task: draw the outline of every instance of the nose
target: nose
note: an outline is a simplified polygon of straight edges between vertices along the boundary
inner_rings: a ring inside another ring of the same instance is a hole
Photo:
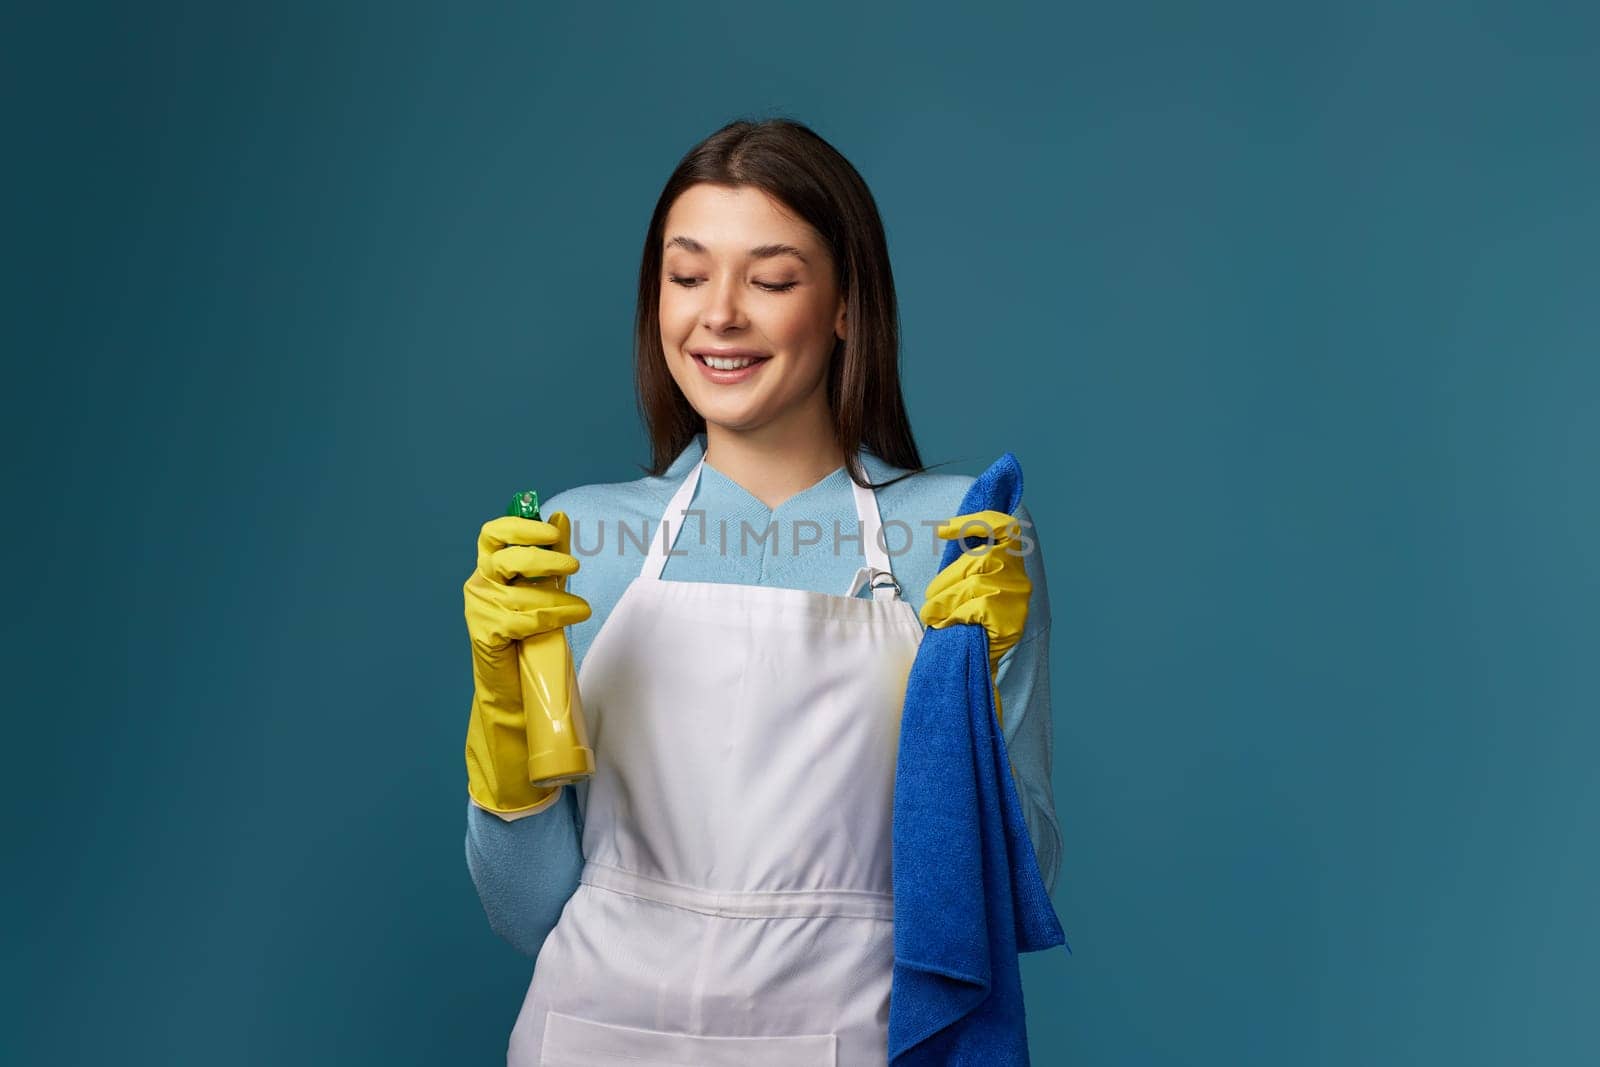
[[[709,330],[720,333],[743,325],[743,315],[740,303],[740,281],[734,277],[724,277],[719,280],[709,280],[702,290],[707,296],[702,312],[702,324]]]

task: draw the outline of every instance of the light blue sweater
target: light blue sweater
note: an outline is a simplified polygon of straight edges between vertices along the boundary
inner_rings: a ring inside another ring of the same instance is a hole
[[[847,538],[858,529],[850,478],[843,467],[772,509],[707,463],[691,503],[697,513],[671,523],[676,536],[662,579],[773,586],[844,595],[863,560],[860,546]],[[465,848],[468,868],[492,929],[528,957],[534,958],[577,886],[582,864],[581,819],[588,783],[568,787],[549,809],[509,822],[468,803]],[[702,433],[674,460],[664,476],[575,487],[542,502],[541,514],[565,513],[573,522],[573,552],[581,564],[567,588],[592,606],[591,618],[568,631],[577,666],[622,593],[639,571],[648,537],[659,537],[658,523],[673,492],[705,451]],[[1060,863],[1061,842],[1051,783],[1052,730],[1048,656],[1050,613],[1043,554],[1026,504],[1017,513],[1034,545],[1024,561],[1033,589],[1022,641],[1001,659],[997,675],[1007,744],[1027,826],[1047,888],[1053,889]],[[946,542],[932,535],[934,526],[954,516],[973,476],[919,473],[876,492],[891,563],[905,598],[919,611]],[[876,484],[906,473],[863,449],[860,455],[869,479]]]

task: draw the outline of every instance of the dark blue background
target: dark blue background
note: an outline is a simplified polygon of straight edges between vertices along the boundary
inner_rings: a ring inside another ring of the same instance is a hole
[[[975,474],[1006,448],[1022,459],[1054,596],[1055,781],[1067,852],[1056,902],[1074,947],[1024,961],[1036,1060],[1077,1064],[1571,1064],[1600,1058],[1594,1015],[1600,501],[1598,23],[1591,4],[1131,3],[1112,5],[866,5],[235,4],[33,5],[3,22],[6,551],[6,1029],[10,1063],[498,1063],[531,967],[489,931],[464,869],[462,745],[470,684],[460,593],[477,528],[515,488],[628,479],[646,457],[628,369],[637,259],[653,199],[682,151],[732,117],[786,114],[813,125],[864,172],[885,215],[903,307],[905,389],[924,457]]]

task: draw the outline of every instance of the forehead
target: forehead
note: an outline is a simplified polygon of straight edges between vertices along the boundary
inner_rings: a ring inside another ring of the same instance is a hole
[[[687,237],[713,254],[744,254],[758,245],[781,243],[794,245],[806,253],[821,253],[821,243],[813,229],[778,200],[763,190],[752,186],[728,186],[700,183],[688,188],[675,200],[668,212],[662,238],[671,251],[675,237]]]

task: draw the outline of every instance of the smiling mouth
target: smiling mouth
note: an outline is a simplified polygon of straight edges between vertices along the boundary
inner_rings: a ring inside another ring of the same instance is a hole
[[[691,353],[692,357],[704,366],[714,370],[725,371],[739,370],[766,361],[772,357],[750,357],[722,358],[706,356]]]

